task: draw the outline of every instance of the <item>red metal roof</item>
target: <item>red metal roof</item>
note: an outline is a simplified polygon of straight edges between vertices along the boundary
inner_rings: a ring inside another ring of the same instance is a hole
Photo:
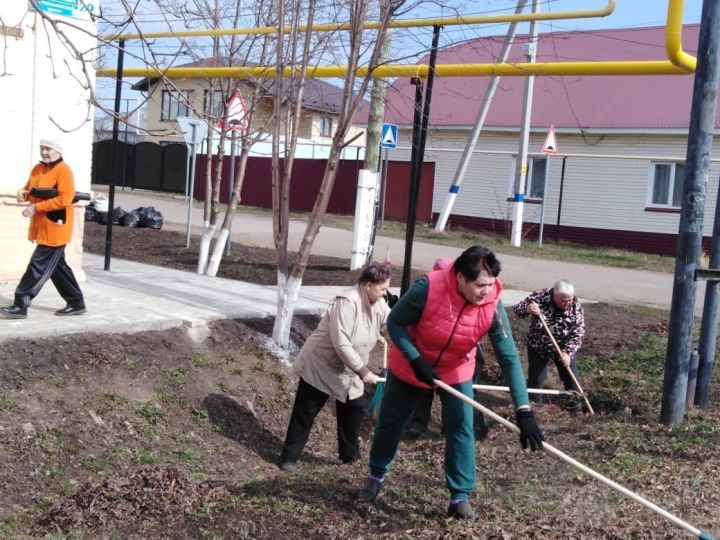
[[[531,122],[533,126],[545,128],[551,124],[559,128],[687,129],[689,122],[694,75],[655,76],[536,76]],[[537,62],[620,60],[665,60],[665,27],[544,33],[539,35]],[[485,77],[436,77],[434,82],[429,126],[459,126],[472,125],[479,110],[489,79]],[[503,77],[500,82],[485,123],[489,127],[516,127],[520,125],[524,77]],[[476,39],[438,51],[437,64],[476,63],[494,63],[505,36],[495,36]],[[403,125],[411,124],[415,88],[408,78],[396,80],[389,90],[385,121]],[[684,51],[696,55],[699,25],[685,25],[682,40]],[[508,62],[525,62],[524,44],[528,35],[516,36]],[[720,106],[716,114],[716,126],[720,125]],[[419,63],[429,63],[427,56]]]

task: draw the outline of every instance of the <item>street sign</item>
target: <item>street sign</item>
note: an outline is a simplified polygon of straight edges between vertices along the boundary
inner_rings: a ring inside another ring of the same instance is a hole
[[[207,134],[207,124],[206,122],[196,118],[178,116],[176,119],[179,125],[185,141],[189,145],[194,145],[198,148],[201,143]]]
[[[542,148],[542,153],[547,154],[558,154],[558,147],[557,142],[554,125],[551,125]]]
[[[36,5],[38,10],[49,14],[77,18],[87,19],[90,14],[94,12],[94,5],[90,0],[86,1],[80,0],[38,0],[35,4],[28,2],[30,9],[34,9]]]
[[[384,123],[382,128],[381,137],[381,148],[396,148],[397,144],[397,136],[398,130],[397,125],[393,124]]]
[[[242,134],[246,134],[248,127],[247,106],[241,91],[237,89],[229,100],[226,109],[225,117],[218,120],[215,128],[223,131],[236,131]]]

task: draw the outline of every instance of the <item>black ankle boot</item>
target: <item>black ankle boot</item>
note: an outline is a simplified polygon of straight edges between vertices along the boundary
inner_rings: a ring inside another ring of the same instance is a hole
[[[27,309],[14,305],[6,307],[0,308],[0,311],[5,318],[12,319],[23,319],[27,318]]]

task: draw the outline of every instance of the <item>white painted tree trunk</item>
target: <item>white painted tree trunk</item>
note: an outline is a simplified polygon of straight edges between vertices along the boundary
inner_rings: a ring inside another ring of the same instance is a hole
[[[229,229],[221,229],[215,243],[212,254],[205,273],[207,276],[215,277],[217,273],[229,235]]]
[[[289,349],[290,332],[294,311],[302,281],[301,279],[288,277],[278,272],[278,300],[277,309],[272,336],[274,343],[285,350]]]
[[[201,234],[197,271],[198,274],[204,274],[207,266],[208,256],[212,238],[216,229],[216,225],[211,225],[205,221],[202,236]]]

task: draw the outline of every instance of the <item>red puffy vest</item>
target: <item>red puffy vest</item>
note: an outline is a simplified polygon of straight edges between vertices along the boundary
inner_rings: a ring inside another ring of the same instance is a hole
[[[480,339],[489,332],[503,286],[497,278],[496,283],[483,304],[477,305],[469,303],[457,291],[457,280],[451,264],[450,267],[425,274],[429,283],[427,300],[419,321],[407,329],[421,355],[433,365],[440,378],[447,384],[454,384],[472,379],[475,367],[476,346]],[[423,388],[429,387],[415,378],[409,361],[396,347],[392,347],[390,352],[388,366],[393,375],[406,383]]]

